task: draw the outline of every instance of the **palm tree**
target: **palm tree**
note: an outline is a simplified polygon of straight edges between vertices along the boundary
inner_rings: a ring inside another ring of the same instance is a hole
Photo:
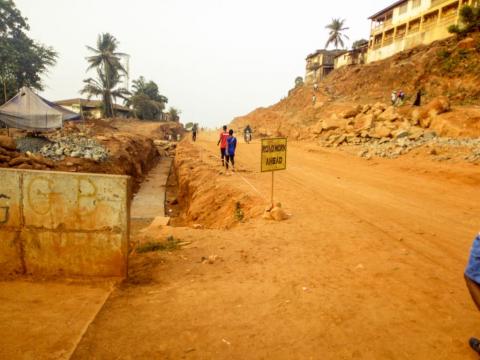
[[[121,83],[121,75],[114,73],[107,76],[105,72],[99,68],[97,70],[97,79],[91,78],[84,80],[85,85],[80,94],[87,94],[89,99],[93,96],[100,97],[102,98],[103,108],[103,114],[106,118],[115,116],[113,108],[114,103],[111,99],[121,98],[126,100],[130,94],[128,90],[117,86]]]
[[[118,41],[114,36],[108,33],[105,33],[98,36],[97,43],[97,48],[87,46],[87,49],[95,54],[86,58],[89,64],[87,71],[94,69],[96,69],[98,74],[98,81],[91,78],[84,81],[87,84],[81,93],[89,92],[84,90],[88,87],[89,84],[97,88],[109,89],[101,94],[104,102],[105,115],[114,115],[112,98],[113,94],[112,90],[120,83],[121,75],[125,75],[127,73],[121,62],[121,57],[126,56],[127,55],[116,51],[118,47]],[[107,95],[111,92],[111,96]],[[110,83],[110,81],[114,82],[116,83]],[[126,89],[121,89],[127,91]]]
[[[326,49],[332,43],[334,44],[336,49],[338,49],[340,44],[341,48],[345,48],[344,39],[349,39],[350,38],[346,35],[342,33],[350,28],[344,26],[346,21],[344,18],[343,20],[338,18],[339,19],[332,19],[332,22],[325,27],[330,30],[328,39],[326,43]]]

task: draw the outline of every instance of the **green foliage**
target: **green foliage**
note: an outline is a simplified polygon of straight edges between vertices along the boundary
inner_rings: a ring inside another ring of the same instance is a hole
[[[120,87],[122,77],[127,73],[121,63],[121,57],[127,55],[116,51],[118,47],[118,42],[116,38],[108,33],[98,35],[97,44],[97,48],[87,46],[87,49],[91,51],[93,55],[86,58],[89,64],[87,71],[94,69],[97,71],[97,79],[89,78],[83,81],[87,83],[81,91],[82,94],[87,94],[89,99],[93,96],[101,97],[103,105],[103,115],[106,117],[114,117],[114,101],[116,97],[126,99],[129,94],[127,89]]]
[[[304,85],[304,82],[303,77],[299,76],[297,78],[296,76],[295,83],[295,88],[296,88],[300,87]]]
[[[365,39],[362,39],[354,41],[352,45],[352,49],[355,50],[363,47],[364,46],[368,45],[369,41]]]
[[[172,251],[176,250],[180,248],[180,241],[172,236],[169,236],[166,240],[165,242],[148,242],[137,247],[136,251],[138,252],[136,253],[144,253],[160,251]]]
[[[447,50],[443,49],[439,51],[438,51],[437,55],[440,59],[444,60],[448,59],[451,55],[451,52]]]
[[[329,45],[333,43],[336,49],[338,49],[339,45],[343,48],[345,47],[344,40],[350,38],[342,32],[346,31],[350,28],[344,26],[346,21],[347,20],[338,18],[339,19],[332,19],[332,22],[326,26],[326,29],[330,30],[328,39],[325,46],[327,49]]]
[[[169,112],[170,117],[171,121],[179,122],[180,120],[180,118],[181,110],[178,109],[174,107],[170,107]]]
[[[110,117],[114,116],[114,104],[113,100],[117,98],[127,99],[130,94],[127,89],[120,87],[121,81],[121,76],[117,73],[110,73],[108,77],[102,69],[98,68],[97,71],[97,78],[89,78],[83,81],[85,84],[83,88],[80,92],[82,94],[87,94],[89,99],[94,96],[102,98],[102,111],[105,117]]]
[[[0,97],[0,103],[14,95],[21,87],[26,86],[40,90],[44,89],[41,81],[41,77],[48,69],[56,63],[57,53],[51,48],[38,43],[28,37],[26,33],[29,29],[26,19],[24,19],[12,0],[0,0],[0,79],[3,89],[3,96]]]
[[[143,120],[158,120],[162,119],[163,111],[165,108],[165,104],[168,103],[168,98],[159,93],[158,85],[152,81],[146,82],[145,78],[142,76],[138,79],[133,81],[133,89],[134,91],[132,97],[127,102],[127,104],[132,106],[135,116]]]
[[[465,36],[469,33],[476,31],[480,31],[480,8],[477,4],[477,6],[464,5],[460,10],[460,19],[461,25],[452,25],[447,28],[450,33],[456,34],[461,37]]]

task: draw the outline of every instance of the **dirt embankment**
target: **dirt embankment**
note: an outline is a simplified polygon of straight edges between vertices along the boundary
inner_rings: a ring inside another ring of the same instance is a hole
[[[172,220],[174,225],[187,225],[202,228],[223,229],[230,228],[239,223],[258,216],[262,213],[262,200],[239,189],[234,179],[235,174],[231,173],[227,174],[222,170],[216,157],[209,153],[204,152],[198,147],[185,140],[178,145],[174,165],[174,169],[178,184],[177,198],[174,202],[179,204],[180,216]]]
[[[23,169],[114,174],[131,176],[133,180],[133,191],[137,190],[145,175],[156,163],[160,156],[153,140],[162,139],[169,134],[183,133],[181,125],[176,123],[146,123],[134,120],[116,120],[112,121],[94,120],[84,123],[67,123],[62,131],[49,134],[45,137],[39,138],[25,136],[22,132],[15,132],[16,141],[4,136],[0,142],[0,167]],[[108,154],[106,158],[101,160],[94,158],[98,149]],[[40,147],[45,144],[51,145],[51,149],[41,151]],[[82,148],[82,144],[87,144],[87,148]]]
[[[367,132],[362,138],[372,139],[370,129],[389,127],[391,131],[399,130],[416,133],[433,130],[439,136],[456,138],[461,137],[480,137],[480,109],[478,105],[480,98],[480,34],[475,34],[470,38],[459,43],[456,37],[403,52],[388,59],[370,64],[345,67],[335,71],[319,84],[318,92],[308,85],[292,90],[290,95],[271,107],[258,109],[245,116],[234,119],[232,126],[242,129],[247,124],[252,125],[257,136],[287,136],[293,139],[329,139],[335,129],[334,135],[350,135],[360,128]],[[394,108],[388,106],[392,90],[402,90],[407,94],[404,104]],[[416,108],[411,106],[418,90],[422,90],[422,107]],[[381,138],[393,139],[395,135],[386,131],[377,131]],[[356,116],[369,114],[370,120],[365,120],[364,116]],[[376,108],[375,112],[368,114],[369,109]],[[346,125],[337,122],[348,120]],[[382,118],[381,114],[386,111],[386,115]],[[331,122],[336,123],[332,130]],[[367,128],[363,127],[367,121]]]

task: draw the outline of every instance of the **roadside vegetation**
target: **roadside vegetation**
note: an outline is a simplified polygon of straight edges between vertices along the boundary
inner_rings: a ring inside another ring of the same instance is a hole
[[[480,31],[480,6],[476,6],[464,5],[460,10],[460,24],[451,25],[448,29],[450,33],[456,34],[460,37],[464,37],[473,32]]]
[[[0,96],[0,105],[4,103],[19,91],[19,89],[26,86],[39,90],[43,90],[43,85],[40,77],[45,74],[51,66],[55,65],[58,55],[56,51],[52,48],[39,43],[28,36],[29,26],[27,20],[16,7],[12,0],[0,0],[0,80],[2,87],[2,96]]]

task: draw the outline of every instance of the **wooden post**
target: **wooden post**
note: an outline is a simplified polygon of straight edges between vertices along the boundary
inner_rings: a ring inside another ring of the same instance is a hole
[[[274,204],[274,175],[275,171],[270,172],[272,173],[272,179],[271,196],[271,202],[272,208],[273,210]]]

